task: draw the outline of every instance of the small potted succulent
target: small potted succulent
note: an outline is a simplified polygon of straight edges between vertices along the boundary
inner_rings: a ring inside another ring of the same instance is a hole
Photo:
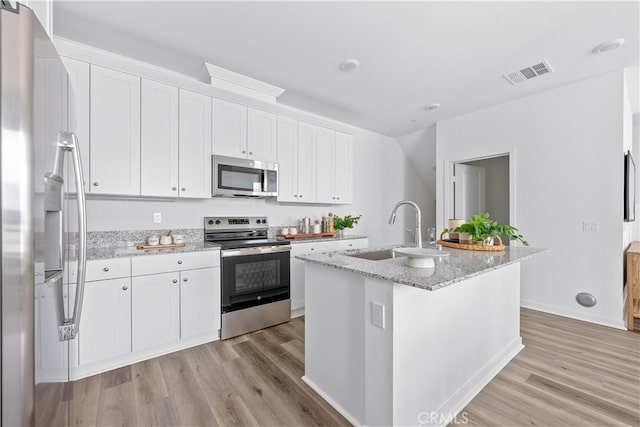
[[[353,228],[358,222],[362,215],[353,216],[351,215],[347,215],[343,217],[340,217],[336,215],[333,215],[333,228],[337,233],[339,237],[342,237],[345,229],[349,228]]]
[[[528,246],[528,242],[524,239],[523,235],[518,233],[518,229],[510,225],[502,225],[491,219],[489,213],[482,213],[473,216],[465,223],[458,227],[451,229],[444,229],[443,233],[455,232],[460,233],[466,233],[470,235],[473,244],[482,245],[493,245],[496,238],[500,236],[506,237],[510,240],[515,240],[520,241],[523,245]]]

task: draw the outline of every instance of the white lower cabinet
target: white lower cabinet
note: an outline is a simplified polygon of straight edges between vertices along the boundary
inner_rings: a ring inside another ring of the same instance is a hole
[[[216,334],[220,326],[220,316],[219,267],[208,268],[142,276],[132,278],[132,351],[140,351],[182,340],[208,334]]]
[[[292,315],[296,316],[304,314],[305,300],[305,269],[306,261],[299,260],[294,257],[301,255],[337,251],[344,251],[354,249],[362,249],[368,247],[368,238],[356,238],[358,239],[338,240],[331,240],[318,242],[304,243],[292,243],[291,248],[290,271],[290,294]]]
[[[130,292],[131,279],[128,277],[116,279],[86,282],[79,334],[79,355],[78,360],[80,365],[85,365],[124,355],[131,352],[131,296]]]
[[[87,266],[87,277],[77,347],[73,341],[69,347],[70,379],[75,380],[108,370],[124,366],[164,354],[218,339],[221,319],[220,304],[220,268],[219,251],[202,251],[88,261]],[[56,345],[54,331],[50,325],[55,314],[53,293],[40,286],[41,290],[38,295],[38,332],[47,338],[41,337],[38,349],[43,361],[41,371],[49,377],[43,380],[65,381],[52,376],[54,367],[58,372],[66,353],[63,345]],[[49,351],[53,351],[51,361],[43,359]]]
[[[207,334],[213,334],[217,336],[220,328],[221,316],[220,309],[221,305],[220,296],[220,267],[184,271],[180,273],[181,286],[180,305],[181,320],[180,325],[180,335],[181,339],[191,338]]]
[[[137,351],[169,343],[180,339],[180,293],[179,272],[136,277],[132,277],[132,350]]]

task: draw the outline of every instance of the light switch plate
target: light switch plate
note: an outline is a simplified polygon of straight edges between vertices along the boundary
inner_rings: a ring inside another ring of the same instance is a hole
[[[583,232],[587,232],[594,233],[599,232],[599,222],[595,221],[585,221],[587,220],[583,221]]]
[[[371,321],[373,325],[382,329],[385,329],[385,306],[381,304],[371,301]]]

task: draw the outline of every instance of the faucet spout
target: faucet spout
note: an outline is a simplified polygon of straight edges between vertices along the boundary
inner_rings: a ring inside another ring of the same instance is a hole
[[[410,205],[414,207],[416,211],[416,222],[415,241],[416,247],[421,248],[422,246],[421,223],[421,211],[419,207],[415,202],[408,200],[404,200],[397,203],[392,210],[389,222],[391,225],[395,223],[398,208],[403,205]]]

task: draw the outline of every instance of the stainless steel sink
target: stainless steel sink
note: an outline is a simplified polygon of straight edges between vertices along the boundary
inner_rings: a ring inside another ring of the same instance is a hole
[[[348,256],[375,261],[388,259],[396,257],[391,249],[387,249],[389,250],[384,250],[368,252],[361,253],[355,254],[349,254]]]

